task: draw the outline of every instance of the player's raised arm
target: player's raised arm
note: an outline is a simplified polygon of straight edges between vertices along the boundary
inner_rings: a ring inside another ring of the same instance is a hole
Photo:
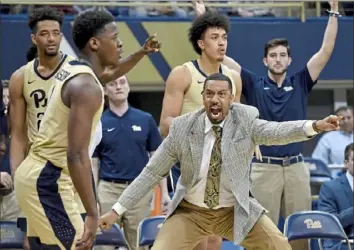
[[[129,72],[133,67],[135,67],[138,62],[146,55],[156,52],[158,52],[161,46],[161,42],[160,41],[156,39],[156,35],[153,35],[148,38],[145,42],[142,48],[136,52],[132,54],[127,57],[120,59],[116,66],[112,67],[109,67],[105,68],[104,72],[100,75],[98,76],[102,84],[115,80]],[[122,47],[122,43],[120,42],[120,43]]]
[[[234,70],[232,71],[230,72],[232,72],[232,76],[235,84],[236,90],[235,99],[234,97],[234,102],[241,103],[242,87],[242,82],[240,74]]]
[[[160,120],[160,132],[162,136],[166,137],[168,134],[169,128],[172,122],[172,119],[180,115],[182,107],[183,102],[184,94],[187,90],[192,80],[191,75],[188,69],[184,66],[176,66],[171,72],[166,82],[165,91],[163,102],[162,110]]]
[[[329,1],[331,8],[330,15],[324,37],[322,45],[320,49],[309,61],[307,65],[312,81],[316,81],[324,68],[328,62],[332,54],[334,48],[337,35],[338,27],[338,0]]]
[[[12,177],[14,177],[15,172],[18,167],[25,158],[28,147],[27,125],[26,120],[26,102],[23,95],[24,75],[24,68],[20,68],[11,76],[9,84],[9,95],[11,111],[10,112],[11,133],[10,154],[10,165],[11,169]]]

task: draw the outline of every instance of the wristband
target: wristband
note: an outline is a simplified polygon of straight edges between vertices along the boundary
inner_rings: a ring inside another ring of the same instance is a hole
[[[316,125],[317,120],[315,121],[313,121],[312,126],[315,132],[319,133],[322,131],[318,129]]]
[[[334,11],[327,10],[327,12],[329,15],[330,16],[338,17],[342,17],[342,15],[339,15],[341,14],[337,11],[338,12]]]

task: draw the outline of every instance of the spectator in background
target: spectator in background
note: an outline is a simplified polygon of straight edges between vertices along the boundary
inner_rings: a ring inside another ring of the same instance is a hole
[[[138,17],[164,17],[169,16],[173,17],[186,18],[187,16],[187,11],[183,8],[181,8],[176,5],[176,1],[158,1],[161,2],[170,3],[170,5],[168,6],[147,7],[145,7],[147,6],[131,7],[129,11],[129,16]]]
[[[4,111],[6,115],[9,103],[9,81],[7,80],[3,80],[2,83],[3,92],[2,94],[2,98],[4,106]]]
[[[353,201],[353,156],[354,144],[352,143],[347,145],[344,151],[344,165],[347,171],[345,174],[335,179],[325,183],[322,185],[319,196],[319,205],[318,209],[335,215],[338,218],[349,238],[353,238],[354,229],[353,226],[353,218],[354,214]],[[330,250],[347,249],[347,247],[343,246],[339,249],[340,242],[331,240],[325,240],[323,244],[323,250]]]
[[[274,15],[271,8],[261,7],[232,7],[231,12],[230,14],[242,17],[265,17],[269,16],[273,17]],[[229,3],[236,3],[234,2],[241,3],[251,3],[250,1],[230,0]]]
[[[11,175],[9,160],[9,133],[7,123],[7,113],[6,113],[9,101],[8,96],[8,81],[2,81],[0,85],[0,93],[3,97],[0,103],[0,119],[1,123],[0,130],[0,221],[16,221],[20,213],[20,209],[13,188],[13,181]]]
[[[114,81],[110,82],[105,85],[105,93],[108,97],[109,105],[108,109],[104,112],[101,119],[103,132],[101,142],[97,147],[94,155],[93,162],[94,172],[97,180],[98,171],[99,169],[98,186],[98,197],[102,214],[112,211],[112,207],[117,201],[123,192],[134,180],[141,172],[148,162],[149,158],[162,142],[156,123],[150,114],[134,108],[130,107],[128,103],[128,97],[130,89],[127,78],[123,76]],[[130,250],[136,250],[137,234],[137,228],[140,221],[150,215],[153,194],[152,189],[134,208],[123,215],[120,222],[123,223],[124,233],[128,243]],[[159,183],[163,194],[163,203],[167,205],[170,200],[167,189],[166,178]],[[103,247],[106,250],[115,248],[113,247]],[[98,169],[98,159],[101,163]]]
[[[336,115],[344,117],[340,122],[340,131],[332,131],[327,133],[322,136],[312,154],[312,158],[320,159],[327,164],[342,164],[344,160],[343,150],[344,152],[345,146],[353,142],[353,112],[352,108],[348,107],[339,107],[335,112]]]

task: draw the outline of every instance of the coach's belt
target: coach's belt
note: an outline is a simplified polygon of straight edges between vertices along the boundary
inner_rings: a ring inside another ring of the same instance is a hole
[[[304,160],[301,154],[297,156],[287,157],[281,158],[263,157],[262,156],[262,161],[259,160],[255,158],[253,158],[252,162],[260,163],[271,164],[280,165],[284,167],[289,166],[296,163],[301,162],[305,161]]]
[[[117,179],[105,178],[101,178],[101,180],[108,182],[120,184],[126,184],[128,185],[132,183],[134,181],[132,180],[127,180]]]

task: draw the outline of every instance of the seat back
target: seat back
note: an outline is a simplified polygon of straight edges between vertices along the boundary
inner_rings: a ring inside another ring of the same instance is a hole
[[[305,163],[308,167],[310,172],[310,176],[313,177],[323,177],[327,178],[332,179],[332,176],[330,171],[328,167],[322,160],[316,159],[309,157],[304,157],[304,161]],[[324,178],[323,180],[325,180]]]
[[[23,249],[24,235],[24,233],[17,227],[17,223],[16,222],[4,221],[0,221],[0,249]]]
[[[288,216],[285,222],[284,229],[284,234],[288,239],[290,241],[300,239],[326,239],[341,240],[345,240],[350,248],[349,242],[345,232],[338,219],[333,215],[329,213],[320,211],[305,211],[303,212],[297,212]]]
[[[123,234],[123,233],[118,226],[114,224],[110,230],[105,231],[101,231],[96,234],[96,238],[95,245],[103,245],[110,246],[123,247],[127,247],[126,239],[125,238]]]
[[[138,227],[137,238],[137,248],[144,246],[152,246],[159,230],[162,226],[164,222],[166,217],[164,216],[155,216],[144,219],[140,222]]]
[[[221,250],[244,250],[244,248],[238,245],[236,245],[232,242],[225,240],[222,243]]]

